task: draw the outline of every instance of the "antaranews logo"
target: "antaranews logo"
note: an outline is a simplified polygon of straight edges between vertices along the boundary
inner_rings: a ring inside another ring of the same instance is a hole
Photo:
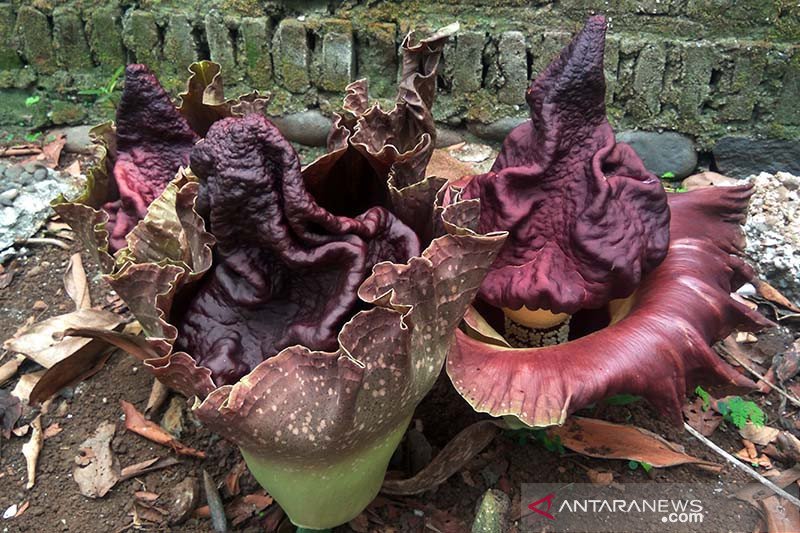
[[[546,484],[523,484],[522,499],[522,512],[519,527],[520,532],[531,533],[545,530],[554,533],[579,531],[584,532],[612,533],[633,531],[647,533],[678,533],[719,531],[715,528],[720,520],[731,523],[723,528],[730,531],[740,530],[743,523],[757,527],[758,513],[746,511],[714,484],[622,483],[606,486],[600,486],[587,483],[572,483],[562,484],[550,483]],[[712,513],[715,520],[709,520]]]

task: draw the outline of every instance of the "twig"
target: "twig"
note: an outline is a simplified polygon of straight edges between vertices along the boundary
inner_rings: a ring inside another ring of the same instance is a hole
[[[684,428],[704,444],[720,455],[736,468],[746,473],[767,487],[799,508],[800,508],[800,500],[779,487],[747,465],[739,461],[733,456],[719,447],[712,441],[704,436],[686,422],[684,422]]]
[[[719,348],[744,368],[765,383],[771,388],[789,400],[793,405],[800,407],[800,401],[766,379],[767,378],[749,366],[729,350],[723,347]]]
[[[70,245],[61,241],[57,239],[49,238],[29,238],[27,239],[20,240],[15,243],[20,245],[31,244],[48,244],[53,245],[65,250],[70,250]]]

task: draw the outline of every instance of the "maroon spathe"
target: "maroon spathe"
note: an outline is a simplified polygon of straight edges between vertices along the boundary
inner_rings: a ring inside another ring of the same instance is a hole
[[[590,18],[585,27],[536,80],[526,94],[532,118],[510,132],[490,173],[476,176],[465,186],[464,198],[481,198],[480,232],[509,231],[509,236],[480,290],[480,297],[495,307],[541,309],[572,314],[581,309],[602,307],[612,299],[630,296],[645,275],[664,259],[669,241],[669,212],[665,193],[658,178],[648,171],[630,146],[615,142],[614,133],[605,116],[603,58],[606,23],[602,16]]]

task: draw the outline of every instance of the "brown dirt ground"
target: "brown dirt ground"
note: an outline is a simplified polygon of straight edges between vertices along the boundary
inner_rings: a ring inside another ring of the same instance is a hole
[[[153,380],[132,357],[117,352],[99,373],[74,388],[62,392],[43,419],[43,428],[57,422],[64,431],[45,441],[39,462],[35,487],[25,490],[26,470],[21,448],[27,437],[0,438],[0,512],[14,504],[30,503],[25,513],[11,520],[0,520],[0,531],[105,533],[124,530],[132,523],[131,512],[135,491],[150,491],[165,496],[188,475],[201,479],[204,468],[219,484],[240,459],[235,447],[193,423],[189,414],[180,441],[207,452],[206,460],[182,458],[180,464],[117,484],[104,498],[92,499],[82,496],[70,475],[80,443],[90,436],[102,421],[115,421],[118,430],[111,446],[123,466],[173,454],[170,450],[124,430],[119,400],[129,401],[143,412]],[[341,532],[390,531],[416,532],[426,531],[457,532],[469,530],[478,500],[487,488],[500,488],[513,500],[512,516],[520,517],[520,484],[536,482],[587,483],[586,468],[612,471],[616,482],[667,483],[693,482],[719,484],[728,495],[749,481],[746,476],[726,465],[718,475],[689,466],[654,470],[648,475],[642,469],[631,470],[626,461],[605,461],[568,453],[550,452],[536,442],[520,443],[515,435],[508,433],[501,435],[459,473],[437,489],[416,497],[379,497],[359,521],[336,529]],[[40,319],[68,311],[73,307],[62,287],[62,274],[72,252],[38,244],[13,261],[14,279],[7,288],[0,290],[0,340],[10,337],[34,312],[34,304],[40,300],[48,304]],[[417,417],[435,451],[470,423],[481,418],[449,387],[444,377],[419,408]],[[722,463],[719,457],[689,435],[669,425],[642,402],[629,405],[586,410],[583,414],[643,427],[685,447],[687,452],[700,458]],[[741,502],[736,512],[718,516],[710,509],[713,520],[704,531],[756,531],[762,526],[758,510]],[[293,531],[286,521],[276,528],[282,514],[275,504],[259,516],[253,516],[233,531]],[[94,266],[86,263],[94,304],[102,304],[110,293]],[[192,517],[182,525],[149,529],[183,532],[213,532],[209,519]],[[725,449],[734,452],[742,447],[738,435],[731,428],[718,430],[712,438]],[[241,478],[242,494],[255,493],[259,487],[247,472]],[[774,420],[778,397],[774,394],[761,398],[770,418]],[[18,424],[29,422],[36,411],[29,411]],[[34,363],[25,363],[22,373],[36,369]],[[14,379],[2,387],[11,390]]]

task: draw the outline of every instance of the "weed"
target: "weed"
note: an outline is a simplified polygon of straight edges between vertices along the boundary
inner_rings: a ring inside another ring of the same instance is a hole
[[[34,96],[30,96],[26,98],[25,102],[25,106],[27,107],[31,107],[37,104],[40,100],[40,96],[36,95]]]
[[[123,73],[125,68],[124,66],[119,66],[104,86],[93,89],[81,90],[78,94],[82,95],[95,96],[96,98],[95,103],[100,105],[109,104],[114,108],[116,108],[116,102],[114,93],[117,87],[118,82]]]
[[[640,461],[630,460],[628,464],[629,469],[634,471],[638,468],[641,467],[645,472],[649,473],[653,467],[648,462]]]
[[[740,429],[744,428],[749,420],[753,425],[760,427],[764,425],[766,417],[764,413],[756,403],[742,398],[738,396],[734,396],[725,401],[717,401],[717,409],[723,417],[724,421],[731,423]],[[699,386],[695,388],[695,392],[703,401],[703,410],[707,410],[710,406],[711,398],[710,394]]]

